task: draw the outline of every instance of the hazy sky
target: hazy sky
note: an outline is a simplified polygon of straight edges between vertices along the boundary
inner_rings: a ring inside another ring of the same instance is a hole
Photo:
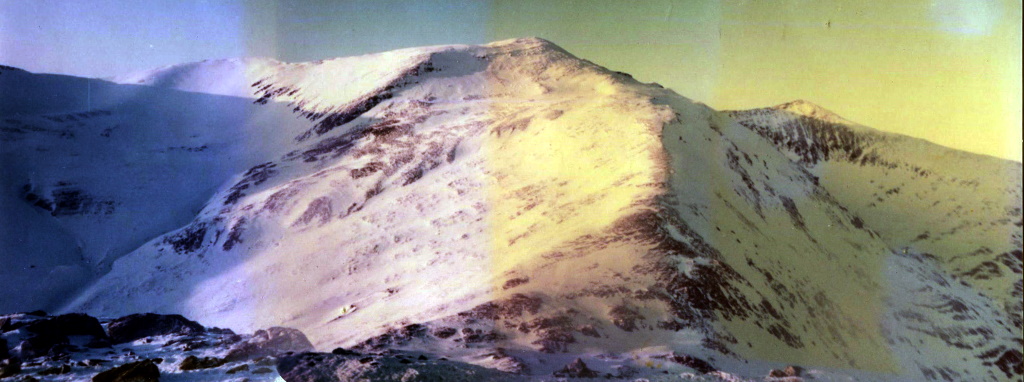
[[[302,61],[374,52],[414,46],[461,43],[472,44],[515,37],[536,36],[550,40],[577,55],[613,69],[628,72],[645,82],[656,81],[688,97],[721,109],[748,108],[772,105],[799,98],[813,101],[847,118],[880,129],[907,134],[965,150],[1021,160],[1021,0],[847,1],[549,1],[215,1],[191,0],[138,2],[103,0],[78,1],[0,0],[0,63],[36,71],[102,77],[176,63],[223,57],[266,56],[288,61]]]

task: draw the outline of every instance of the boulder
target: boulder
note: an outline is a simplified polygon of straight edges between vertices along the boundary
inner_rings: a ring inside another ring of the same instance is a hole
[[[296,329],[281,327],[272,327],[265,330],[258,330],[250,339],[234,344],[224,358],[229,362],[248,360],[268,356],[275,356],[291,352],[296,353],[312,351],[314,347],[303,333]]]
[[[234,374],[239,372],[248,371],[249,369],[249,365],[247,364],[242,364],[237,366],[236,366],[229,369],[224,373],[229,374]]]
[[[0,333],[5,333],[12,330],[16,329],[13,319],[9,316],[0,317]]]
[[[60,335],[59,333],[39,333],[22,341],[15,350],[20,357],[26,359],[39,357],[49,355],[51,348],[69,344],[69,340],[67,336]]]
[[[40,334],[52,334],[62,336],[90,336],[96,338],[106,339],[107,335],[97,319],[86,314],[72,313],[35,321],[28,323],[24,328],[31,333]]]
[[[600,377],[598,373],[588,368],[586,364],[579,357],[562,369],[554,372],[553,374],[555,377],[566,378],[595,378]]]
[[[803,370],[804,369],[798,366],[793,366],[791,365],[782,370],[772,369],[769,372],[768,377],[773,378],[785,378],[800,377],[802,374]]]
[[[715,367],[706,361],[689,355],[676,355],[674,354],[669,357],[672,361],[695,370],[701,373],[711,373],[717,371]]]
[[[7,359],[0,360],[0,378],[4,378],[16,375],[21,372],[21,363],[19,359],[15,358],[9,358]]]
[[[179,365],[179,369],[183,371],[205,369],[218,367],[227,363],[224,359],[213,357],[202,357],[202,358],[192,355],[190,355],[183,360]]]
[[[116,344],[129,342],[146,337],[164,335],[192,335],[204,333],[205,327],[180,315],[164,315],[149,313],[143,314],[134,314],[115,319],[108,324],[107,333],[112,343]]]
[[[102,372],[92,378],[92,382],[159,382],[160,373],[158,368],[150,359],[142,361],[130,363]]]

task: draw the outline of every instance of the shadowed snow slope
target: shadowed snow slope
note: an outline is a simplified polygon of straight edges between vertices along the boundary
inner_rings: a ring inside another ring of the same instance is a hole
[[[205,323],[247,330],[279,324],[303,329],[318,347],[346,346],[420,349],[510,371],[552,372],[557,365],[542,360],[562,354],[616,355],[673,351],[707,360],[716,367],[746,376],[762,375],[766,367],[795,363],[868,378],[943,379],[995,379],[1019,377],[1021,370],[1021,164],[965,153],[859,126],[806,101],[748,111],[719,112],[655,85],[643,84],[575,57],[543,39],[519,39],[478,46],[438,46],[299,64],[260,59],[212,61],[169,67],[104,81],[32,74],[11,69],[2,71],[3,213],[23,217],[25,239],[4,238],[3,260],[13,262],[12,277],[59,278],[64,292],[81,290],[63,309],[108,315],[145,311],[181,313]],[[4,300],[3,309],[27,309],[54,303],[55,290],[22,283],[28,298]]]

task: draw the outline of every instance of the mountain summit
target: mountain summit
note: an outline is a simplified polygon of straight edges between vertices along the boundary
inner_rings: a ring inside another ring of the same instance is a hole
[[[576,356],[587,360],[567,369],[604,372],[640,359],[676,370],[750,377],[795,363],[828,378],[943,380],[1016,378],[1021,371],[1021,164],[966,153],[860,126],[803,100],[763,109],[723,112],[576,57],[546,40],[531,38],[473,46],[436,46],[305,63],[282,63],[267,59],[212,61],[163,68],[106,81],[0,71],[4,166],[3,212],[26,222],[16,237],[4,237],[2,259],[15,263],[2,287],[25,292],[0,304],[6,310],[55,307],[109,317],[138,312],[182,313],[201,322],[243,330],[282,325],[300,328],[318,348],[346,347],[422,351],[527,375],[550,375]],[[60,302],[57,290],[76,297]]]

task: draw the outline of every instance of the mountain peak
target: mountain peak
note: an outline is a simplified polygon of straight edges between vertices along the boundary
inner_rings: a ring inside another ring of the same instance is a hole
[[[831,122],[843,122],[845,119],[833,112],[809,101],[801,99],[798,99],[793,101],[774,106],[771,108],[773,109],[785,111],[804,116]]]
[[[550,50],[563,53],[567,53],[567,51],[556,44],[543,38],[535,37],[525,37],[521,38],[517,38],[497,41],[482,45],[491,48],[520,49],[545,50]]]

